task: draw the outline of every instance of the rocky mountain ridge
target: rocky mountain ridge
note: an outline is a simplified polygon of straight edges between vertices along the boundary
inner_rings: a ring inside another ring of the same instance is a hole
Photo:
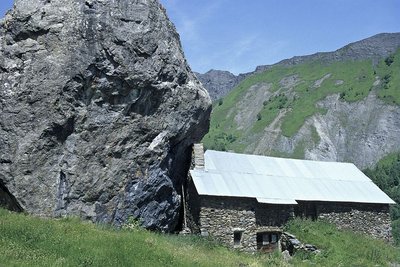
[[[211,97],[212,101],[214,101],[221,98],[227,94],[238,84],[249,75],[252,73],[235,75],[228,71],[216,70],[213,69],[203,74],[195,72],[195,74],[200,81],[207,90]]]
[[[231,150],[239,152],[285,157],[332,161],[343,161],[352,162],[362,169],[373,166],[386,155],[400,151],[400,133],[399,117],[400,96],[399,92],[400,80],[400,32],[391,34],[380,34],[344,47],[334,52],[317,54],[285,60],[273,65],[258,67],[256,71],[244,79],[220,101],[214,104],[210,131],[203,140],[206,147],[219,150]]]
[[[136,218],[145,228],[172,231],[178,223],[181,203],[181,185],[189,167],[192,143],[199,141],[208,129],[211,102],[207,93],[190,70],[183,55],[178,34],[157,0],[125,0],[115,1],[93,0],[80,1],[58,0],[51,1],[33,0],[15,0],[14,8],[0,22],[0,205],[38,215],[51,216],[74,215],[97,222],[123,224],[130,218]]]
[[[285,59],[277,63],[270,65],[261,65],[256,67],[255,71],[236,75],[233,74],[228,71],[218,70],[211,70],[203,74],[199,73],[195,73],[204,86],[208,91],[213,101],[223,97],[228,94],[231,90],[247,77],[270,69],[275,66],[291,66],[317,60],[319,60],[327,63],[337,61],[371,59],[376,63],[382,58],[394,53],[398,47],[400,40],[400,33],[381,33],[371,37],[358,41],[349,44],[332,52],[321,52],[309,55],[301,56],[296,56],[289,59]]]

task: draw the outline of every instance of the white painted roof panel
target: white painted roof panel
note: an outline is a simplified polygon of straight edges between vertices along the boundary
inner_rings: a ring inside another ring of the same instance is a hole
[[[205,169],[196,169],[190,171],[192,177],[197,190],[200,195],[228,196],[257,198],[261,203],[293,204],[298,200],[348,202],[393,204],[395,203],[352,163],[325,162],[279,158],[223,152],[208,150],[205,154]]]

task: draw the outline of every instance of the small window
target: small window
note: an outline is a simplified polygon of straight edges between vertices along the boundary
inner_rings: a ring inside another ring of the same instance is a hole
[[[237,246],[241,245],[242,235],[243,232],[241,231],[234,231],[234,245]]]
[[[262,233],[262,245],[268,245],[270,242],[270,234],[268,233]]]
[[[278,242],[278,237],[276,233],[272,233],[271,236],[271,243],[275,243]]]

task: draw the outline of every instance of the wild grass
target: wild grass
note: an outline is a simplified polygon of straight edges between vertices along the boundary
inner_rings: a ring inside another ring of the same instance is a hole
[[[383,266],[387,266],[391,263],[400,263],[400,252],[399,248],[391,245],[383,241],[374,239],[370,237],[347,230],[337,230],[334,226],[323,221],[313,221],[309,220],[295,219],[287,225],[286,230],[296,235],[296,237],[304,243],[316,245],[322,252],[318,254],[306,253],[297,254],[291,263],[295,266]]]
[[[172,235],[150,232],[137,227],[130,229],[116,229],[107,225],[97,225],[74,218],[56,219],[47,219],[15,213],[0,209],[0,266],[175,266],[324,266],[386,266],[390,263],[400,263],[400,252],[399,248],[375,239],[348,231],[338,230],[332,225],[321,221],[315,221],[296,219],[287,224],[286,230],[294,234],[304,243],[309,243],[315,245],[321,250],[320,254],[298,252],[288,264],[284,261],[279,251],[271,254],[250,254],[229,249],[212,240],[193,235],[189,236]]]
[[[394,55],[390,56],[384,60],[380,62],[377,68],[376,73],[381,79],[381,86],[378,92],[378,96],[387,103],[392,104],[400,105],[400,49]]]
[[[169,235],[151,232],[138,228],[132,230],[124,229],[117,229],[104,225],[97,225],[74,218],[58,219],[46,219],[13,213],[0,209],[0,266],[241,266],[271,266],[285,266],[278,255],[253,255],[242,253],[228,249],[213,241],[196,236],[187,236]]]

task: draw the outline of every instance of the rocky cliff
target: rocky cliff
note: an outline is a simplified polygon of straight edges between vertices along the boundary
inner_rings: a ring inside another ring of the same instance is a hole
[[[130,217],[137,218],[146,228],[170,231],[175,228],[179,216],[181,184],[189,162],[191,144],[201,139],[208,129],[210,106],[209,96],[189,68],[182,53],[179,37],[161,5],[155,0],[124,0],[116,1],[94,0],[15,0],[14,7],[0,23],[0,109],[0,200],[10,208],[46,216],[75,215],[95,221],[119,224],[126,222]]]
[[[241,81],[246,77],[246,74],[241,74],[237,76],[233,74],[228,71],[215,70],[211,70],[203,74],[195,73],[198,79],[199,79],[210,95],[212,102],[223,97],[227,94]]]

